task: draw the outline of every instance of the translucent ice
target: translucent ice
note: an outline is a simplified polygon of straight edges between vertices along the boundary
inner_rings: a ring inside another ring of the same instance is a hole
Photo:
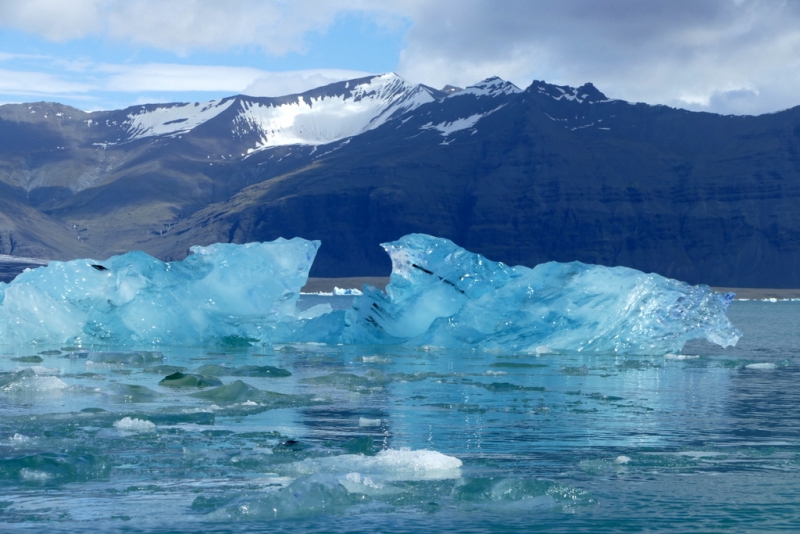
[[[92,260],[76,260],[68,262],[52,262],[49,266],[24,272],[9,284],[0,283],[0,344],[47,342],[75,344],[100,341],[120,345],[141,343],[162,344],[242,344],[249,340],[269,341],[276,324],[293,316],[300,290],[305,283],[320,242],[297,239],[279,239],[272,242],[241,245],[223,244],[191,248],[193,254],[180,262],[165,263],[141,252],[134,252],[99,262]]]
[[[544,347],[549,351],[584,351],[647,354],[678,352],[689,339],[705,338],[724,347],[734,345],[741,336],[724,314],[734,295],[716,293],[706,286],[696,286],[623,267],[608,267],[579,263],[544,263],[533,268],[505,266],[464,250],[448,240],[414,233],[384,246],[393,261],[391,281],[384,292],[368,287],[347,312],[341,340],[348,343],[377,343],[448,347],[475,347],[537,353]]]
[[[195,253],[182,262],[165,263],[138,251],[104,261],[78,260],[25,272],[8,285],[0,283],[0,344],[49,342],[75,344],[101,342],[118,345],[155,344],[189,345],[309,342],[482,348],[536,354],[564,351],[585,351],[633,354],[676,354],[689,339],[704,338],[723,346],[735,345],[740,335],[725,315],[733,294],[717,294],[705,286],[696,286],[623,267],[607,267],[578,263],[545,263],[532,268],[507,266],[467,251],[445,239],[415,233],[383,246],[392,258],[393,272],[385,293],[367,285],[348,310],[333,311],[326,303],[301,312],[295,306],[320,242],[297,239],[243,245],[221,244],[191,249]],[[103,363],[147,366],[160,361],[158,352],[91,352],[89,360]],[[262,376],[270,370],[225,371],[236,376]]]

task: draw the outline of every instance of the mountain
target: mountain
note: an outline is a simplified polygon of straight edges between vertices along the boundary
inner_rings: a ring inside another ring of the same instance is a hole
[[[22,211],[38,220],[7,231],[0,253],[23,254],[7,248],[12,237],[18,248],[34,242],[47,257],[85,256],[87,248],[97,258],[138,248],[165,259],[182,259],[191,245],[300,236],[323,241],[313,276],[384,275],[390,266],[378,244],[415,231],[447,237],[465,247],[506,263],[531,265],[551,260],[625,265],[697,283],[747,287],[800,287],[800,107],[762,116],[724,116],[609,99],[590,83],[576,88],[535,81],[524,90],[495,77],[463,89],[447,87],[440,91],[387,74],[334,84],[297,95],[275,98],[236,96],[205,103],[149,105],[89,114],[53,103],[0,106],[0,185],[6,192],[0,211],[9,220]]]

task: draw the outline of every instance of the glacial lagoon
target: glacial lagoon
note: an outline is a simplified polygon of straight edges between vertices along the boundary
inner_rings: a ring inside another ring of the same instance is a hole
[[[800,404],[798,355],[800,302],[721,301],[702,291],[698,303],[729,306],[723,331],[743,336],[727,349],[704,338],[681,342],[681,350],[594,350],[592,346],[521,351],[518,346],[449,346],[402,342],[323,343],[298,340],[241,343],[243,337],[218,336],[199,344],[117,343],[85,338],[67,342],[4,343],[0,348],[0,524],[3,531],[194,532],[459,532],[512,531],[582,532],[653,531],[796,531],[800,526]],[[358,296],[301,295],[293,304],[304,322],[350,310]],[[452,290],[446,276],[433,282]],[[685,310],[674,308],[665,321]]]

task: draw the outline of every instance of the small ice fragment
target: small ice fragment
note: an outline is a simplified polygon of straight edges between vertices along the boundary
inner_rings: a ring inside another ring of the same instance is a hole
[[[773,363],[753,363],[745,365],[745,369],[762,370],[772,370],[777,368],[777,365]]]
[[[308,459],[285,466],[286,472],[296,475],[308,475],[324,473],[357,473],[365,480],[365,474],[379,476],[384,479],[401,480],[443,479],[458,478],[462,464],[461,459],[430,450],[393,449],[382,450],[374,456],[365,456],[361,454],[348,454],[330,457]]]
[[[541,345],[536,347],[535,351],[537,355],[547,354],[551,354],[554,352],[550,347],[543,345]]]
[[[39,482],[45,482],[53,477],[48,473],[28,468],[24,468],[20,470],[19,475],[23,480]]]
[[[359,426],[361,427],[365,427],[380,426],[381,424],[381,419],[371,419],[363,417],[359,417]]]
[[[258,406],[258,403],[255,402],[251,400],[248,400],[240,404],[243,406]]]
[[[15,433],[10,439],[11,442],[22,443],[30,440],[30,438],[21,434],[17,433]]]
[[[49,376],[35,376],[23,376],[18,380],[5,385],[2,390],[8,393],[25,393],[51,391],[55,391],[65,389],[69,386],[57,377]]]
[[[122,431],[137,432],[150,432],[155,430],[156,426],[155,424],[149,421],[136,418],[124,417],[124,418],[114,423],[114,427]]]
[[[375,355],[373,356],[363,356],[361,360],[365,363],[390,363],[391,361],[390,359],[383,357]]]
[[[663,357],[666,359],[681,360],[695,359],[699,358],[699,355],[693,355],[673,354],[667,354]]]
[[[60,369],[56,368],[50,368],[36,365],[29,368],[38,376],[55,375],[60,374]]]
[[[628,463],[632,460],[631,459],[630,457],[623,455],[621,455],[616,458],[615,457],[614,463],[623,465]]]

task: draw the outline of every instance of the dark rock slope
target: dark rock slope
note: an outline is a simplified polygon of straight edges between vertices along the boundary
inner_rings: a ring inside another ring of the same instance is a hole
[[[231,130],[210,121],[185,134],[133,140],[110,146],[89,127],[75,130],[46,128],[17,135],[27,143],[3,151],[0,176],[16,206],[37,212],[49,222],[72,228],[82,237],[81,245],[105,254],[140,248],[166,259],[182,259],[190,245],[224,241],[242,242],[297,236],[324,241],[312,274],[318,276],[386,275],[390,265],[378,244],[415,231],[447,237],[467,248],[506,263],[532,265],[549,260],[625,265],[697,283],[746,287],[800,287],[800,108],[756,117],[724,116],[609,100],[590,84],[575,89],[535,82],[523,92],[469,88],[398,114],[378,128],[321,146],[278,146],[243,156],[247,147],[229,147],[230,158],[209,154],[215,140]],[[36,143],[44,147],[71,145],[69,158],[34,147]]]

